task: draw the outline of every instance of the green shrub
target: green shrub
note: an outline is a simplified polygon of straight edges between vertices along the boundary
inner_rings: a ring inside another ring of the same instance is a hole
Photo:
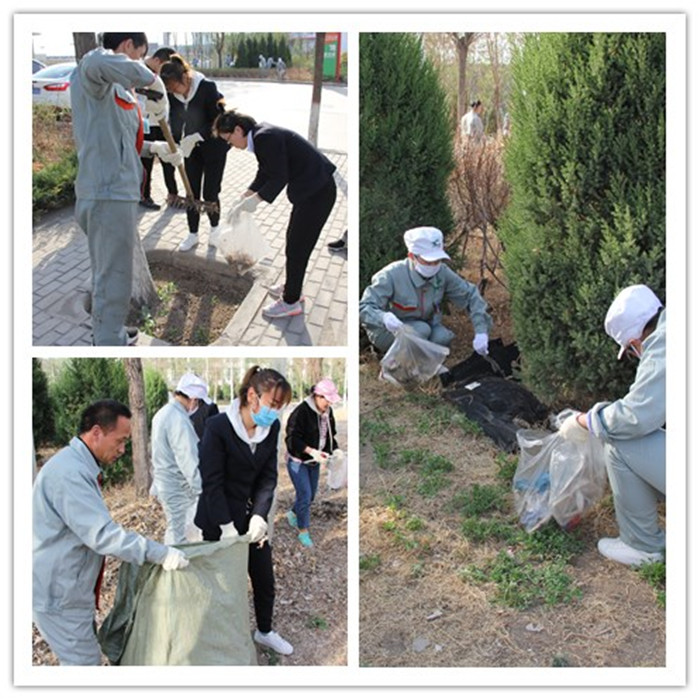
[[[169,393],[166,381],[158,371],[149,367],[144,369],[144,380],[146,400],[147,418],[149,429],[154,415],[158,410],[168,402],[169,397]]]
[[[36,214],[67,205],[75,201],[74,183],[77,176],[77,154],[72,152],[33,174],[32,183],[32,194],[34,213]]]
[[[32,357],[32,409],[33,435],[35,447],[54,440],[54,412],[49,393],[49,386],[47,377],[42,368],[40,359]]]
[[[513,89],[509,109],[513,125],[505,156],[512,200],[498,227],[504,246],[514,328],[523,359],[523,377],[545,401],[559,400],[582,405],[595,398],[614,398],[626,390],[633,373],[616,362],[616,345],[604,334],[603,323],[608,306],[622,287],[643,282],[665,299],[665,34],[548,33],[527,35],[512,63]]]
[[[362,253],[360,264],[360,286],[365,288],[373,273],[392,261],[406,256],[402,235],[405,230],[420,225],[433,225],[448,233],[453,223],[446,195],[447,180],[452,168],[452,130],[445,98],[435,70],[423,54],[419,37],[406,33],[366,33],[360,35],[360,246]]]

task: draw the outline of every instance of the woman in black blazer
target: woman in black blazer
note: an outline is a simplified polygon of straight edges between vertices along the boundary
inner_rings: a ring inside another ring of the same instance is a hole
[[[252,117],[230,110],[218,116],[213,131],[228,144],[242,150],[247,149],[253,152],[258,162],[258,169],[255,179],[229,214],[229,221],[233,221],[240,211],[252,212],[261,201],[273,202],[283,188],[287,186],[287,197],[293,206],[286,233],[286,279],[283,285],[269,290],[272,297],[278,297],[277,301],[264,308],[262,313],[270,319],[302,314],[302,285],[309,258],[334,205],[336,197],[336,186],[334,178],[335,165],[311,143],[293,131],[265,123],[256,123]]]
[[[291,388],[286,379],[275,370],[253,366],[247,371],[237,396],[227,411],[211,417],[206,423],[200,447],[200,466],[202,489],[194,522],[202,531],[204,540],[209,541],[245,534],[251,537],[248,571],[252,586],[257,628],[254,635],[255,641],[282,654],[292,654],[293,646],[272,629],[275,588],[271,548],[266,536],[268,515],[272,504],[277,481],[278,466],[279,412],[291,400]]]
[[[160,75],[170,95],[170,113],[169,120],[174,139],[180,145],[186,157],[185,170],[195,198],[216,204],[215,210],[208,212],[211,226],[209,241],[211,245],[216,245],[219,229],[220,214],[219,209],[219,197],[229,146],[213,135],[212,128],[216,119],[224,110],[224,100],[215,83],[196,71],[178,54],[173,54],[161,68]],[[186,251],[197,245],[200,214],[195,207],[187,209],[189,233],[179,246],[179,250]]]

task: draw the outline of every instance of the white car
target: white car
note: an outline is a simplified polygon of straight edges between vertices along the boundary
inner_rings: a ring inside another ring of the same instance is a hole
[[[76,62],[67,62],[48,66],[34,73],[32,77],[32,88],[33,104],[47,104],[70,109],[70,76],[76,66]]]

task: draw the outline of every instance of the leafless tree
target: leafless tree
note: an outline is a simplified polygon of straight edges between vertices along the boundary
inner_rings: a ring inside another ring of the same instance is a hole
[[[134,468],[134,482],[137,496],[142,497],[147,496],[150,488],[151,480],[151,474],[148,444],[148,430],[145,391],[142,363],[140,358],[125,358],[124,362],[129,386],[129,402],[132,415],[131,428],[132,457]]]
[[[223,57],[226,41],[227,36],[225,32],[214,32],[213,35],[213,42],[215,50],[217,55],[218,63],[219,68],[223,67]]]
[[[470,48],[482,34],[475,32],[452,32],[450,36],[454,44],[457,53],[458,71],[457,117],[457,129],[459,129],[460,121],[466,110],[466,70],[468,54]]]
[[[314,75],[308,140],[313,144],[317,146],[322,86],[323,72],[323,61],[325,46],[325,33],[316,33],[315,42]]]

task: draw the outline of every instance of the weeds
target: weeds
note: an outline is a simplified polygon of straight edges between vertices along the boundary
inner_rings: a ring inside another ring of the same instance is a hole
[[[319,616],[312,616],[307,622],[307,627],[311,629],[319,629],[324,630],[328,629],[329,625],[325,619]]]
[[[359,567],[360,571],[372,571],[378,568],[381,562],[380,556],[377,554],[372,554],[368,555],[361,555],[359,561]]]
[[[487,484],[473,484],[469,491],[461,491],[456,494],[452,501],[452,506],[466,517],[477,516],[496,510],[501,511],[505,510],[505,500],[506,490],[501,486],[495,486]]]
[[[470,541],[476,544],[491,540],[497,540],[509,545],[513,545],[521,541],[524,533],[518,525],[506,522],[500,519],[483,519],[473,516],[463,520],[461,528],[463,536]]]
[[[666,567],[665,562],[649,562],[641,565],[638,570],[640,577],[652,587],[656,594],[657,602],[660,607],[665,608],[666,604],[666,591],[665,587],[666,579]]]

